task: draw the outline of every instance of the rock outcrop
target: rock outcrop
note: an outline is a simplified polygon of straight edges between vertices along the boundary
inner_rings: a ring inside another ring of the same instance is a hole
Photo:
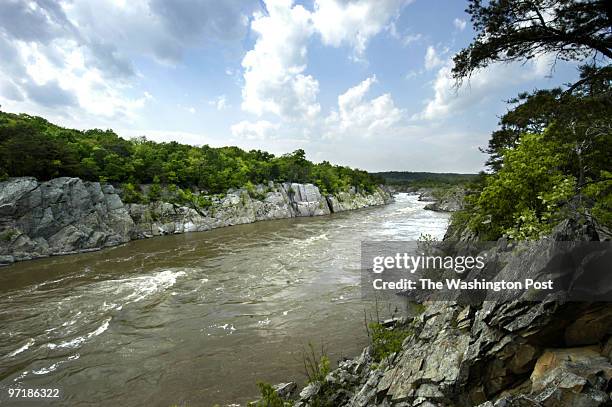
[[[450,189],[436,191],[428,190],[421,192],[419,196],[419,200],[424,201],[434,201],[431,203],[426,205],[424,209],[443,212],[454,212],[463,209],[466,192],[463,188],[458,187],[448,188]]]
[[[359,209],[365,207],[379,205],[379,202],[387,202],[389,193],[379,188],[370,194],[360,194],[356,193],[355,189],[351,188],[348,192],[341,192],[335,195],[331,195],[326,198],[330,209],[333,212],[343,212],[343,211]]]
[[[9,263],[16,260],[23,260],[55,254],[65,254],[102,248],[116,245],[129,241],[134,227],[134,223],[122,201],[111,185],[102,185],[94,182],[85,182],[77,178],[59,178],[39,184],[34,178],[18,178],[0,183],[0,262]]]
[[[221,227],[267,220],[297,217],[327,215],[334,212],[388,203],[393,199],[389,193],[380,188],[371,194],[362,194],[353,190],[333,196],[324,197],[317,187],[311,184],[283,183],[256,186],[253,198],[246,189],[229,191],[223,198],[211,197],[211,204],[206,207],[187,207],[160,201],[147,204],[124,204],[113,186],[83,181],[78,178],[63,177],[44,182],[38,182],[33,178],[14,178],[0,183],[0,264],[8,264],[17,261],[49,256],[95,250],[124,243],[130,240],[166,234],[208,230]]]
[[[403,320],[394,328],[404,330],[407,334],[400,351],[377,363],[373,361],[368,347],[357,359],[344,361],[321,382],[311,384],[300,393],[295,406],[333,405],[338,406],[454,406],[505,407],[612,406],[612,303],[567,302],[562,291],[551,295],[540,302],[518,301],[487,301],[473,306],[448,301],[426,302],[418,315]],[[536,273],[558,260],[544,247],[552,241],[570,240],[576,242],[597,239],[592,230],[582,223],[569,220],[560,224],[551,235],[533,247],[540,249],[518,255],[500,271],[500,275],[511,276],[519,269],[530,268]],[[509,250],[507,242],[500,241],[494,250],[505,253]],[[580,273],[582,266],[576,263],[576,273]]]

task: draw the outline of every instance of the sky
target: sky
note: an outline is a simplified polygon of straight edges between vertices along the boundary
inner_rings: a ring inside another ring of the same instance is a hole
[[[474,35],[465,2],[457,0],[316,0],[310,1],[270,0],[257,1],[243,0],[1,0],[0,5],[0,104],[3,111],[38,115],[65,127],[113,129],[124,138],[143,136],[156,141],[177,141],[194,145],[227,146],[265,150],[279,155],[303,148],[311,161],[328,161],[372,171],[478,172],[487,158],[480,152],[508,106],[505,102],[522,91],[555,87],[576,79],[576,66],[544,56],[526,63],[495,64],[477,72],[458,89],[451,76],[452,56],[470,43]]]

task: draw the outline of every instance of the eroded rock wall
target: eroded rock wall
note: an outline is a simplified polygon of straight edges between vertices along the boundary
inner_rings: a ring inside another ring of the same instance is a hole
[[[77,178],[63,177],[40,183],[35,178],[14,178],[0,183],[0,264],[52,255],[89,251],[124,243],[130,240],[166,234],[193,232],[259,221],[296,217],[328,215],[333,212],[385,204],[392,200],[392,196],[381,188],[368,195],[351,191],[334,196],[324,197],[315,185],[291,183],[260,185],[255,188],[255,198],[245,189],[229,191],[223,198],[211,197],[211,205],[204,207],[191,207],[162,202],[155,202],[147,204],[124,204],[112,185],[102,185],[96,182],[87,182]]]

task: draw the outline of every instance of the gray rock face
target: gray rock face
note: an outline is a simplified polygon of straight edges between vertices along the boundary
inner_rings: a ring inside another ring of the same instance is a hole
[[[124,204],[112,185],[101,185],[96,182],[85,182],[77,178],[63,177],[40,183],[33,178],[15,178],[0,183],[0,265],[45,256],[94,250],[127,242],[132,239],[144,238],[161,235],[199,231],[259,221],[294,217],[327,215],[336,210],[328,204],[328,200],[341,202],[339,197],[324,197],[315,185],[293,183],[261,185],[256,187],[255,199],[244,189],[230,191],[222,199],[211,197],[212,204],[206,208],[181,206],[165,202],[155,202],[148,204]],[[353,192],[341,193],[343,205],[336,205],[337,211],[387,203],[392,200],[391,195],[380,189],[370,196]]]
[[[392,201],[391,193],[381,188],[379,188],[371,194],[366,194],[354,191],[354,190],[346,192],[341,192],[335,195],[327,197],[327,201],[332,212],[341,212],[351,210],[359,209],[367,207],[387,204]]]
[[[463,209],[466,192],[463,188],[456,187],[434,194],[432,190],[425,191],[419,195],[419,200],[424,201],[434,201],[434,202],[426,205],[424,209],[443,212],[454,212]]]
[[[53,254],[62,254],[97,249],[122,243],[129,241],[134,224],[121,200],[110,185],[102,188],[99,183],[84,182],[77,178],[64,177],[41,183],[32,178],[19,178],[0,183],[0,256],[12,256],[14,261],[46,256]]]
[[[610,358],[612,339],[601,342],[602,337],[584,337],[591,345],[573,347],[563,340],[567,333],[567,320],[575,315],[596,314],[607,321],[607,332],[603,337],[609,337],[612,324],[612,314],[610,305],[566,304],[551,302],[538,305],[517,303],[501,305],[487,303],[480,309],[448,303],[437,302],[428,304],[425,312],[414,319],[407,327],[413,333],[404,342],[401,352],[377,365],[372,364],[366,349],[359,358],[340,363],[338,368],[328,375],[324,383],[312,385],[302,391],[296,405],[379,406],[476,406],[487,407],[520,406],[556,407],[561,406],[608,406],[612,402],[609,385],[612,378],[612,364]]]
[[[557,295],[552,295],[542,302],[513,301],[500,302],[486,301],[479,305],[463,305],[452,302],[427,302],[421,314],[395,328],[408,330],[409,334],[403,343],[401,351],[374,365],[369,358],[368,349],[357,359],[340,363],[338,368],[330,373],[323,384],[300,399],[296,405],[381,406],[469,406],[492,407],[529,406],[612,406],[612,303],[567,302]],[[555,259],[546,249],[516,257],[517,262],[508,262],[503,275],[511,276],[517,268],[536,268]],[[563,222],[548,239],[570,238],[574,240],[589,238],[588,227],[576,232],[581,224],[570,228]],[[505,250],[506,242],[499,242],[497,250]]]

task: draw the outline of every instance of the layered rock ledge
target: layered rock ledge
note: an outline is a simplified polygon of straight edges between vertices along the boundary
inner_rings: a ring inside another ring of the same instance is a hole
[[[266,220],[323,215],[389,203],[394,198],[385,190],[379,187],[371,194],[359,193],[355,189],[324,197],[315,185],[292,183],[271,183],[266,186],[260,185],[256,187],[256,199],[243,189],[229,191],[223,198],[211,198],[211,204],[204,208],[183,206],[162,201],[145,204],[127,204],[122,201],[117,191],[112,185],[66,177],[40,182],[33,178],[11,178],[0,183],[0,264],[49,256],[91,251],[124,243],[132,240],[161,235],[211,230],[217,228]]]
[[[612,302],[568,302],[560,291],[539,302],[522,300],[504,301],[487,301],[472,305],[448,301],[431,301],[423,304],[417,314],[400,318],[393,329],[399,329],[407,334],[400,350],[375,363],[369,346],[358,358],[343,361],[321,381],[311,383],[294,397],[294,406],[320,406],[485,407],[591,407],[612,405]],[[534,250],[520,250],[500,272],[499,276],[510,276],[527,267],[535,275],[546,270],[558,260],[550,249],[558,241],[592,241],[603,240],[589,225],[579,221],[568,219],[559,224],[552,234],[535,243]],[[490,254],[508,252],[507,242],[500,240]],[[576,263],[574,272],[565,277],[580,279],[580,273],[585,269],[583,263]],[[594,256],[585,256],[584,261],[593,261]]]

